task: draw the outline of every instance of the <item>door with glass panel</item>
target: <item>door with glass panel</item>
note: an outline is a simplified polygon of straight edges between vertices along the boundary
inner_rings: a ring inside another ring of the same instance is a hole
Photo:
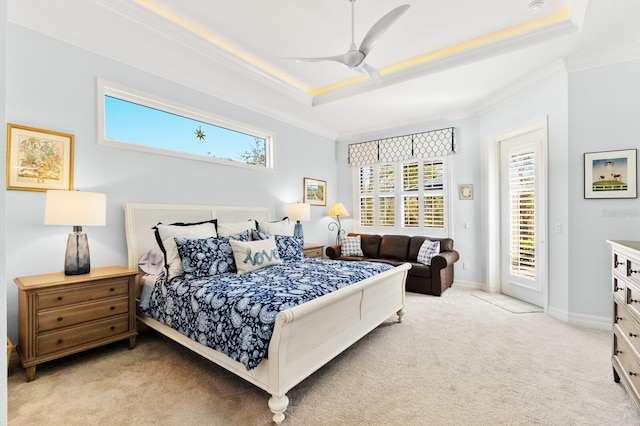
[[[543,154],[544,132],[540,129],[505,140],[500,143],[501,161],[501,292],[510,296],[544,308],[546,297],[546,248],[545,244],[546,222],[544,178],[546,158]]]

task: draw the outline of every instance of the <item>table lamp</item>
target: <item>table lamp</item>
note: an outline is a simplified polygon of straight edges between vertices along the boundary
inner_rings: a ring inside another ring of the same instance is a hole
[[[305,203],[291,203],[286,206],[287,214],[290,220],[295,220],[296,222],[294,229],[294,236],[303,238],[303,232],[302,225],[300,221],[306,221],[310,220],[310,205]]]
[[[327,216],[332,217],[336,217],[338,223],[334,222],[329,223],[328,227],[330,231],[337,229],[336,244],[339,244],[340,235],[344,233],[344,231],[341,226],[339,217],[348,217],[349,213],[348,212],[343,204],[338,202],[332,204],[328,213],[327,212]]]
[[[82,230],[82,226],[106,226],[106,194],[75,191],[57,190],[48,190],[46,194],[45,214],[44,223],[48,225],[73,225],[73,232],[69,234],[66,247],[64,271],[65,275],[77,275],[90,273],[90,256],[87,236]]]

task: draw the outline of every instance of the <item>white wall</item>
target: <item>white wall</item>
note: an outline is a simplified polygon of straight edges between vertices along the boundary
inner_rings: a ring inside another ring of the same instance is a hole
[[[606,243],[606,239],[631,240],[640,240],[640,199],[583,199],[583,156],[585,152],[640,148],[640,60],[636,60],[587,70],[572,72],[569,76],[569,153],[568,166],[570,191],[568,192],[571,247],[568,262],[570,271],[569,290],[570,297],[569,310],[578,315],[612,316],[610,246]]]
[[[268,206],[274,220],[286,216],[285,203],[302,200],[303,177],[310,177],[328,181],[328,204],[334,201],[337,174],[333,141],[313,134],[125,65],[60,42],[15,25],[8,24],[7,79],[7,120],[12,123],[75,134],[74,165],[74,189],[107,193],[107,227],[85,227],[90,242],[92,267],[116,264],[126,265],[127,259],[122,203],[127,202],[145,202]],[[241,168],[107,147],[97,144],[96,81],[99,77],[225,117],[275,132],[275,172],[253,171]],[[17,288],[11,281],[14,277],[62,270],[67,234],[72,230],[65,227],[43,225],[44,192],[5,191],[8,228],[6,235],[6,274],[8,278],[8,331],[13,340],[17,340]],[[311,207],[312,219],[304,224],[305,240],[312,242],[327,243],[326,218],[327,207]]]
[[[7,4],[6,0],[0,0],[0,100],[0,122],[0,128],[6,128],[6,66],[6,59]],[[6,236],[6,196],[5,191],[0,191],[0,312],[7,312],[7,294],[6,290],[8,278],[6,270],[6,250],[5,246]],[[7,417],[7,376],[2,374],[0,380],[0,416],[0,422],[4,422]],[[2,149],[0,156],[0,180],[2,183],[2,189],[6,187],[5,181],[6,177],[6,149]],[[7,323],[7,316],[0,314],[0,336],[6,335]],[[0,351],[0,365],[5,365],[6,359],[6,351]]]

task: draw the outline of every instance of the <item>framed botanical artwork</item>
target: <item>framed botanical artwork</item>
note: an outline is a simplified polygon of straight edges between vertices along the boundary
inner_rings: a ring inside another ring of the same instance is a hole
[[[462,200],[473,200],[473,184],[461,184],[459,185],[458,186],[458,191],[459,199]]]
[[[35,191],[45,191],[51,189],[57,189],[68,190],[72,189],[73,157],[74,136],[69,134],[11,124],[7,125],[7,151],[6,155],[7,161],[6,169],[7,173],[7,189]]]
[[[303,203],[307,203],[311,205],[322,206],[326,206],[326,181],[308,178],[304,178],[303,189]]]
[[[584,153],[584,199],[629,198],[637,198],[637,149],[630,149],[626,150],[608,151]]]

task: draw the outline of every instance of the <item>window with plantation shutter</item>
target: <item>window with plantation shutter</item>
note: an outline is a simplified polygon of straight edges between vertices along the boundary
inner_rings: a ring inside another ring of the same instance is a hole
[[[512,275],[534,279],[536,275],[535,242],[535,159],[533,151],[524,151],[513,154],[509,158],[509,205],[510,227],[510,266]]]
[[[448,237],[447,186],[447,157],[441,158],[415,159],[407,161],[361,166],[354,169],[359,183],[355,189],[358,194],[359,210],[353,214],[360,218],[354,223],[355,231],[408,234],[422,234],[437,237]]]

